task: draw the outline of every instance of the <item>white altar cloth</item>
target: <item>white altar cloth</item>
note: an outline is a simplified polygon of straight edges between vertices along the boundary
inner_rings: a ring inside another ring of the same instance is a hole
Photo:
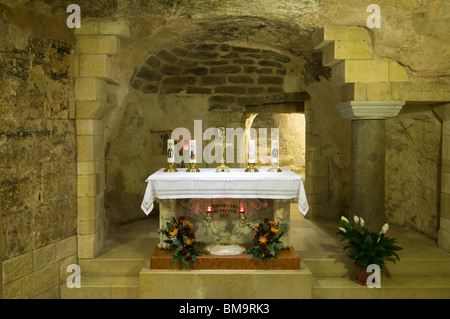
[[[199,173],[188,173],[184,171],[180,171],[176,173],[166,173],[161,169],[150,176],[146,179],[147,185],[141,207],[145,214],[149,214],[153,209],[153,202],[156,198],[161,199],[204,198],[250,198],[273,199],[293,199],[298,202],[298,209],[305,216],[309,209],[302,177],[288,169],[282,169],[282,172],[275,173],[271,173],[261,169],[258,173],[246,173],[244,168],[240,169],[236,168],[230,170],[230,172],[218,172],[213,168],[201,168]]]

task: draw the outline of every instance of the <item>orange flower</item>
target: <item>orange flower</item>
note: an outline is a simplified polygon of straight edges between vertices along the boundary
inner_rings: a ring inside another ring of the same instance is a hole
[[[280,231],[272,226],[270,230],[271,230],[272,233],[276,233],[275,234],[279,232]]]
[[[273,221],[269,221],[269,224],[272,226],[276,226],[277,224],[277,222]]]
[[[255,230],[256,229],[259,229],[259,225],[254,225]]]
[[[191,239],[189,238],[188,238],[185,243],[187,245],[191,245],[192,243]]]
[[[178,229],[176,228],[171,232],[170,233],[170,237],[176,237],[178,233]]]
[[[185,221],[186,226],[189,228],[193,228],[195,226],[193,224],[187,221]]]
[[[265,244],[267,242],[267,238],[262,236],[261,236],[258,241],[259,241],[260,244]]]
[[[254,232],[251,237],[252,238],[254,238],[257,234],[258,233]]]
[[[173,223],[173,228],[177,228],[178,227],[178,223]]]

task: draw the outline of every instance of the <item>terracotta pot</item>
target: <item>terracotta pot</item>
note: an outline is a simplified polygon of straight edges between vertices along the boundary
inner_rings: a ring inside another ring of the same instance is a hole
[[[361,269],[357,264],[355,264],[356,272],[356,282],[357,282],[362,285],[366,285],[367,279],[369,275],[366,270],[366,268]]]

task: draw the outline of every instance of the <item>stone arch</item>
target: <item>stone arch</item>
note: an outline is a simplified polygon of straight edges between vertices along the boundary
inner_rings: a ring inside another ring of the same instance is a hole
[[[256,108],[280,108],[284,105],[297,106],[303,110],[303,102],[310,98],[307,92],[292,92],[293,85],[285,84],[290,80],[285,77],[295,58],[291,54],[275,49],[271,50],[266,46],[262,48],[256,44],[209,42],[194,42],[186,45],[174,44],[165,44],[142,58],[129,82],[130,91],[127,95],[122,127],[139,127],[132,136],[139,136],[141,132],[151,132],[151,145],[164,144],[163,138],[177,127],[187,127],[193,134],[193,121],[201,119],[203,123],[203,128],[223,126],[233,128],[245,128],[245,114]],[[129,147],[136,150],[125,151],[119,147],[127,147],[126,136],[131,134],[127,130],[128,134],[120,134],[119,140],[109,148],[108,161],[111,168],[110,174],[111,182],[123,183],[121,187],[132,188],[131,183],[141,183],[147,176],[165,165],[163,153],[152,149],[153,153],[147,152],[147,159],[138,159],[144,150],[135,151],[141,146],[133,144]],[[133,218],[144,217],[139,209],[142,193],[141,189],[136,195],[136,199],[128,193],[115,193],[112,186],[106,195],[107,202],[115,202],[122,207],[137,208]],[[118,157],[129,157],[132,152],[136,153],[135,160],[141,163],[148,162],[139,169],[145,174],[123,186],[124,180],[123,176],[132,174],[133,169],[121,169]],[[172,124],[162,118],[162,109],[171,114]],[[185,123],[179,117],[174,106],[178,104],[178,110],[185,113]],[[235,163],[229,167],[243,166],[237,162],[238,149],[234,149]],[[196,113],[198,117],[192,116],[200,104],[204,114]],[[162,119],[151,128],[151,117]],[[201,167],[214,167],[218,165],[202,162]],[[148,118],[143,122],[136,120],[143,116]],[[127,217],[122,216],[120,221],[125,222]],[[118,199],[124,196],[123,200],[119,204]],[[210,141],[204,141],[204,147]]]

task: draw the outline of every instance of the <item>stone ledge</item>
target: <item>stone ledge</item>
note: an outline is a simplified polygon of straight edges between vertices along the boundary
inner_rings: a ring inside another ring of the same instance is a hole
[[[208,298],[219,299],[311,299],[312,283],[312,274],[307,268],[299,270],[188,270],[168,270],[150,269],[145,267],[140,271],[139,282],[139,298],[144,299],[204,299]],[[182,282],[183,289],[179,289]]]
[[[196,270],[213,269],[283,269],[296,270],[300,269],[300,258],[296,252],[292,247],[288,250],[286,249],[278,251],[277,259],[273,259],[259,263],[256,259],[252,259],[252,255],[242,254],[231,256],[205,255],[197,257],[198,261],[194,263],[190,263],[189,267],[185,267],[180,261],[176,263],[173,262],[173,253],[169,250],[162,250],[156,247],[150,259],[150,265],[151,269],[194,269]]]
[[[346,101],[348,102],[341,103],[337,105],[338,111],[342,117],[353,120],[358,119],[384,119],[396,116],[400,111],[402,107],[405,103],[404,101]]]

